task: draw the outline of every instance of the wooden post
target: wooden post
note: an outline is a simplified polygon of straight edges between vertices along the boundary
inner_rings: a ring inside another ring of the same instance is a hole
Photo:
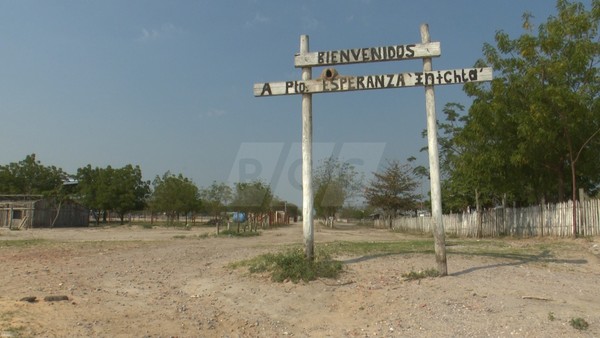
[[[265,97],[279,95],[302,95],[302,179],[303,201],[303,222],[304,242],[307,259],[313,260],[314,256],[313,208],[314,200],[312,181],[312,93],[323,93],[391,88],[400,88],[425,85],[432,205],[432,211],[435,240],[435,248],[438,270],[441,276],[447,275],[447,267],[445,247],[445,236],[442,216],[436,117],[433,85],[456,84],[471,82],[492,81],[493,69],[488,67],[479,68],[432,71],[431,58],[440,55],[439,43],[430,43],[428,25],[421,25],[422,44],[401,45],[369,48],[339,50],[309,53],[309,37],[303,34],[300,39],[300,52],[294,57],[294,66],[302,68],[302,80],[275,82],[255,83],[253,89],[255,97]],[[423,73],[398,73],[382,75],[374,75],[312,80],[312,66],[319,67],[342,64],[399,60],[423,57]],[[387,79],[385,83],[379,80]]]
[[[541,220],[540,225],[541,223],[541,237],[545,236],[544,235],[545,217],[544,211],[545,203],[545,197],[542,197],[541,201],[541,205],[540,216]]]
[[[305,252],[307,260],[314,260],[314,239],[313,216],[313,197],[312,174],[312,94],[302,94],[302,177],[303,209],[303,228]],[[301,35],[300,40],[300,55],[305,54],[309,52],[309,35]],[[302,80],[304,81],[312,79],[312,66],[302,67]]]
[[[476,188],[475,191],[476,210],[477,214],[477,225],[476,236],[477,238],[481,238],[483,237],[482,232],[482,212],[479,200],[479,196],[480,196],[478,188]]]
[[[8,221],[9,229],[10,230],[12,230],[13,214],[13,209],[12,204],[9,209]]]
[[[437,135],[437,121],[435,109],[435,99],[433,86],[425,86],[427,122],[428,148],[430,171],[431,197],[433,227],[434,225],[435,252],[438,271],[441,276],[447,276],[447,264],[445,242],[445,236],[442,213],[441,200],[441,191],[439,169],[439,161]],[[427,24],[422,24],[420,28],[422,43],[426,43],[430,42],[429,28]],[[432,64],[431,57],[423,59],[423,72],[432,71]]]

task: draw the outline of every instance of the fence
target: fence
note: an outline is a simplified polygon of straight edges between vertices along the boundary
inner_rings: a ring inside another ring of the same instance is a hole
[[[573,214],[573,202],[569,201],[564,203],[552,204],[522,208],[498,208],[485,210],[481,214],[481,226],[479,230],[482,237],[512,236],[519,237],[546,236],[563,237],[572,236]],[[600,234],[600,199],[577,202],[577,230],[579,236],[596,236]],[[443,223],[446,234],[461,237],[476,237],[478,233],[478,213],[468,213],[443,215]],[[432,233],[433,222],[431,217],[401,217],[393,220],[392,225],[393,229],[400,231],[427,233]],[[389,227],[389,220],[375,220],[375,227]]]

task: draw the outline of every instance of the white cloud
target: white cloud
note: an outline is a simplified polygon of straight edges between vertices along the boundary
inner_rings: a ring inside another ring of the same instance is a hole
[[[136,40],[140,42],[148,42],[172,37],[182,33],[183,29],[180,28],[171,23],[166,23],[157,28],[142,28],[140,34]]]
[[[267,24],[271,21],[270,18],[267,17],[258,12],[257,12],[254,17],[250,20],[246,22],[246,27],[253,27],[257,25],[260,25]]]

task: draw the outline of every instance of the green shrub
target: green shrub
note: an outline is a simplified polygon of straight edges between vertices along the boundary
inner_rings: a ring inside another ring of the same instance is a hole
[[[338,261],[332,260],[328,257],[323,257],[310,261],[306,259],[302,250],[291,250],[283,253],[273,254],[264,254],[248,262],[250,273],[270,272],[272,281],[281,282],[288,280],[296,283],[302,280],[306,282],[320,278],[336,278],[343,269],[343,264]]]
[[[580,317],[576,318],[572,318],[570,321],[570,325],[574,328],[578,330],[585,330],[588,328],[589,324],[582,318],[578,318]]]
[[[407,280],[415,280],[422,279],[430,277],[439,277],[439,272],[435,269],[428,269],[426,270],[421,270],[416,272],[412,271],[408,273],[402,274],[402,278],[403,277]]]
[[[220,231],[219,236],[236,237],[248,237],[259,236],[261,232],[254,232],[250,231],[246,232],[238,232],[235,230],[224,230]]]

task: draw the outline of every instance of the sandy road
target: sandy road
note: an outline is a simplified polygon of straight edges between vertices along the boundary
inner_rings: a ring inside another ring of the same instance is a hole
[[[600,336],[600,262],[591,251],[598,242],[583,240],[563,240],[565,250],[553,251],[539,260],[448,253],[449,277],[406,282],[400,275],[410,271],[434,266],[434,256],[417,254],[345,257],[346,271],[339,281],[316,281],[308,283],[272,283],[267,276],[248,275],[244,270],[227,268],[227,264],[302,241],[301,224],[287,227],[264,231],[261,236],[246,238],[203,238],[210,228],[195,228],[190,231],[163,228],[145,229],[134,227],[69,229],[41,229],[0,232],[0,260],[2,267],[0,278],[0,331],[3,336],[30,336],[237,337],[302,337],[505,336],[547,337]],[[317,246],[329,241],[390,241],[406,239],[405,235],[379,230],[348,226],[341,226],[337,229],[318,229],[315,234]],[[18,300],[24,296],[35,296],[39,299],[49,295],[68,295],[69,301],[27,303]],[[584,318],[590,325],[586,331],[574,330],[568,322],[574,318]],[[48,241],[27,245],[7,245],[14,239],[44,239]],[[539,240],[507,241],[507,245],[533,247]]]

